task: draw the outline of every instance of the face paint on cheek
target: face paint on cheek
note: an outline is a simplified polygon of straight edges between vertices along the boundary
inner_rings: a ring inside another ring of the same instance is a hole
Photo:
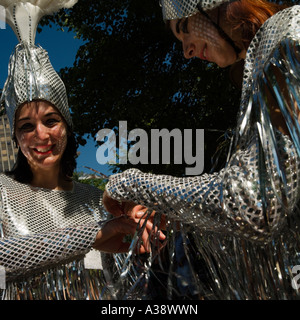
[[[24,133],[21,134],[17,137],[17,141],[20,148],[23,154],[27,159],[31,158],[30,151],[28,146],[26,142],[26,138]]]
[[[66,147],[67,143],[67,132],[66,128],[62,126],[62,127],[59,128],[57,132],[57,139],[56,148],[58,152],[59,153],[63,153]]]

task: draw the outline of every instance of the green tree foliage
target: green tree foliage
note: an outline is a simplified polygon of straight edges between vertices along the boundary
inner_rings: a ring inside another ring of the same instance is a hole
[[[102,178],[97,175],[87,175],[86,173],[82,172],[77,172],[77,171],[73,173],[73,180],[77,181],[78,182],[91,185],[100,189],[103,191],[105,190],[105,185],[107,182],[107,180]]]
[[[148,132],[152,129],[194,129],[198,128],[205,129],[205,172],[211,169],[211,158],[223,139],[222,135],[225,130],[235,125],[240,95],[240,91],[232,86],[229,76],[229,69],[222,69],[197,59],[187,60],[183,58],[181,45],[166,27],[162,19],[161,9],[156,0],[81,0],[69,11],[63,11],[48,20],[43,21],[51,24],[51,20],[76,32],[77,36],[84,40],[84,45],[80,47],[73,67],[62,69],[60,72],[68,91],[76,131],[80,142],[85,143],[80,138],[87,133],[94,137],[101,128],[117,128],[120,121],[128,121],[128,131],[140,127]],[[142,170],[148,172],[183,175],[186,165],[171,165],[135,165]],[[114,171],[122,170],[134,166],[130,164],[115,166]]]

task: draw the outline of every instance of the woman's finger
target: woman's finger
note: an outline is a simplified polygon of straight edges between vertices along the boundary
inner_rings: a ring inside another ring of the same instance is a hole
[[[144,219],[140,219],[139,221],[135,220],[135,221],[140,223],[140,226],[143,226],[145,223],[145,228],[147,229],[148,233],[152,235],[153,237],[154,235],[156,236],[160,239],[158,240],[164,240],[167,238],[161,230],[159,230],[159,226],[156,226],[154,227],[152,222],[148,220],[147,221]]]

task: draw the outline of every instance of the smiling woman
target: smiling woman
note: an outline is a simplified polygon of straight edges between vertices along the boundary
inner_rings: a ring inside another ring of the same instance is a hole
[[[245,50],[240,50],[239,56],[234,49],[224,38],[220,36],[218,32],[207,18],[200,13],[184,19],[174,20],[170,20],[170,27],[176,38],[182,42],[184,56],[188,59],[190,58],[197,57],[203,60],[216,63],[221,67],[225,67],[232,64],[245,55]],[[211,14],[215,17],[215,13]]]
[[[64,7],[68,7],[77,1],[69,0],[55,2],[47,0],[35,1],[12,1],[0,0],[0,4],[6,8],[7,17],[20,42],[11,57],[9,64],[9,74],[3,90],[1,100],[4,104],[10,123],[13,136],[19,148],[17,162],[11,172],[0,175],[0,267],[5,269],[7,290],[0,292],[0,299],[92,299],[111,298],[102,266],[113,258],[103,253],[118,253],[128,251],[130,243],[124,242],[124,237],[135,233],[140,222],[134,217],[138,211],[143,211],[144,207],[127,204],[126,212],[132,213],[132,218],[121,216],[110,220],[102,203],[103,191],[89,185],[79,183],[72,180],[73,171],[76,165],[77,147],[73,132],[73,126],[68,104],[67,95],[64,84],[50,63],[47,52],[34,44],[35,32],[39,19],[45,14]],[[148,234],[143,232],[143,245],[137,247],[144,253],[147,249]],[[111,263],[107,276],[114,270]],[[153,225],[147,222],[149,231]]]
[[[61,188],[69,189],[70,187],[67,181],[70,181],[76,166],[77,148],[77,143],[72,130],[56,107],[44,100],[36,100],[34,101],[25,103],[19,107],[16,113],[16,128],[14,138],[19,148],[15,165],[13,169],[6,174],[11,176],[17,181],[24,183],[30,183],[36,186],[41,185],[46,186],[50,189]],[[60,177],[60,182],[52,180],[55,176]],[[39,162],[30,161],[30,159],[35,159]],[[53,167],[54,159],[57,166]],[[48,130],[43,132],[43,126]],[[53,169],[57,171],[54,175]],[[37,166],[41,164],[44,166]],[[33,176],[33,169],[35,173]]]
[[[69,177],[61,171],[61,161],[67,145],[68,138],[71,134],[64,119],[59,111],[50,102],[39,100],[21,105],[16,113],[16,125],[15,134],[18,146],[23,154],[27,159],[28,164],[32,173],[32,177],[31,184],[35,186],[42,185],[50,189],[72,189],[71,184],[71,177]],[[55,176],[60,180],[53,179]]]
[[[195,57],[215,63],[220,67],[226,67],[246,57],[246,52],[252,39],[259,28],[269,17],[288,6],[289,5],[280,5],[264,2],[266,1],[234,1],[215,8],[206,12],[200,6],[194,5],[200,10],[193,15],[176,19],[168,20],[167,23],[178,40],[182,42],[184,55],[187,59]]]

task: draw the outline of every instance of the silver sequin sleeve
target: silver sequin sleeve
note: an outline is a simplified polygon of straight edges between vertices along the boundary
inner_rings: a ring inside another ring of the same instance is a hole
[[[265,240],[272,233],[278,230],[285,214],[280,201],[272,190],[270,181],[266,183],[269,190],[264,200],[268,203],[266,213],[260,193],[260,182],[257,144],[253,141],[246,150],[237,151],[232,158],[228,167],[217,173],[211,174],[204,174],[200,176],[179,178],[165,175],[155,175],[142,172],[136,169],[130,169],[122,173],[112,176],[107,186],[108,194],[116,200],[130,200],[144,205],[166,215],[171,219],[194,225],[204,231],[211,231],[225,233],[232,233],[253,240]],[[288,138],[278,134],[278,139],[286,170],[294,174],[288,178],[293,180],[294,187],[290,188],[288,206],[290,210],[298,199],[299,171],[299,158],[294,156],[296,152]],[[281,192],[278,184],[276,191]],[[279,178],[275,183],[280,184]]]
[[[95,240],[97,232],[101,229],[96,224],[88,226],[79,226],[72,228],[68,228],[32,235],[22,237],[0,238],[0,265],[4,267],[6,272],[7,280],[25,275],[58,265],[62,264],[83,256],[90,250]]]

